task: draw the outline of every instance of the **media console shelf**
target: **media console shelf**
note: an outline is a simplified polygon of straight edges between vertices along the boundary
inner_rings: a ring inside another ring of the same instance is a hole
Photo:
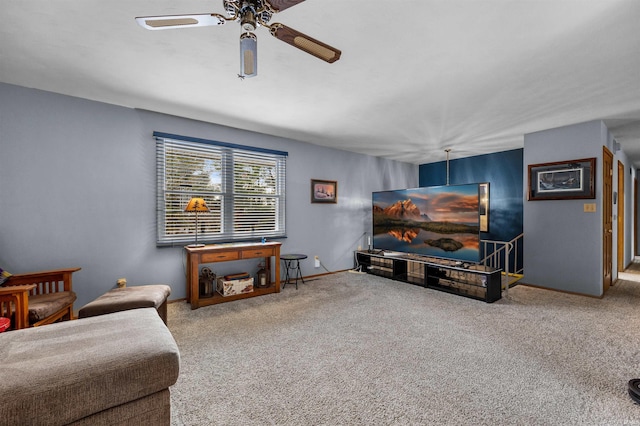
[[[492,303],[501,298],[501,271],[476,264],[470,264],[424,256],[399,253],[387,256],[382,253],[363,251],[356,251],[356,262],[362,267],[363,271],[376,275],[429,288],[443,291]]]

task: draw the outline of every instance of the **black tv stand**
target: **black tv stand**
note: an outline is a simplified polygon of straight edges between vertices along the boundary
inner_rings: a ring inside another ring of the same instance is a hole
[[[389,255],[381,251],[374,253],[370,250],[356,251],[356,260],[364,272],[404,282],[484,301],[491,303],[501,298],[501,271],[481,265],[465,262],[461,262],[412,254],[399,254]]]

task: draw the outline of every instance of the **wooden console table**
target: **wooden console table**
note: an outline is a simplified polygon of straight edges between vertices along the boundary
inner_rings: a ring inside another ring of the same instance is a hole
[[[199,307],[268,294],[280,292],[280,252],[281,242],[266,242],[264,243],[233,243],[208,245],[201,247],[185,247],[187,255],[186,269],[187,299],[193,310]],[[271,278],[271,257],[274,257],[275,269],[275,281],[265,288],[259,288],[254,284],[254,292],[227,296],[223,296],[214,291],[213,297],[200,298],[199,285],[199,264],[233,261],[255,258],[264,258],[267,276]]]

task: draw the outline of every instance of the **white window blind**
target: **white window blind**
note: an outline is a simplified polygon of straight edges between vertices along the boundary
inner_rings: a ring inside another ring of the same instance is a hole
[[[264,238],[286,237],[285,220],[285,206],[286,152],[268,150],[155,132],[157,164],[157,245],[172,245],[188,243],[195,241],[195,213],[183,212],[191,197],[203,197],[210,211],[198,214],[198,242],[213,242],[249,241]]]

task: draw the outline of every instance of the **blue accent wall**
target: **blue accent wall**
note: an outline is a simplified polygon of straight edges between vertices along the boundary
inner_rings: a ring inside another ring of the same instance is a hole
[[[449,160],[449,185],[486,182],[490,184],[489,232],[480,234],[482,239],[501,241],[509,241],[523,232],[523,149],[507,151],[453,160]],[[420,187],[447,185],[447,172],[446,161],[419,165],[419,183]]]

